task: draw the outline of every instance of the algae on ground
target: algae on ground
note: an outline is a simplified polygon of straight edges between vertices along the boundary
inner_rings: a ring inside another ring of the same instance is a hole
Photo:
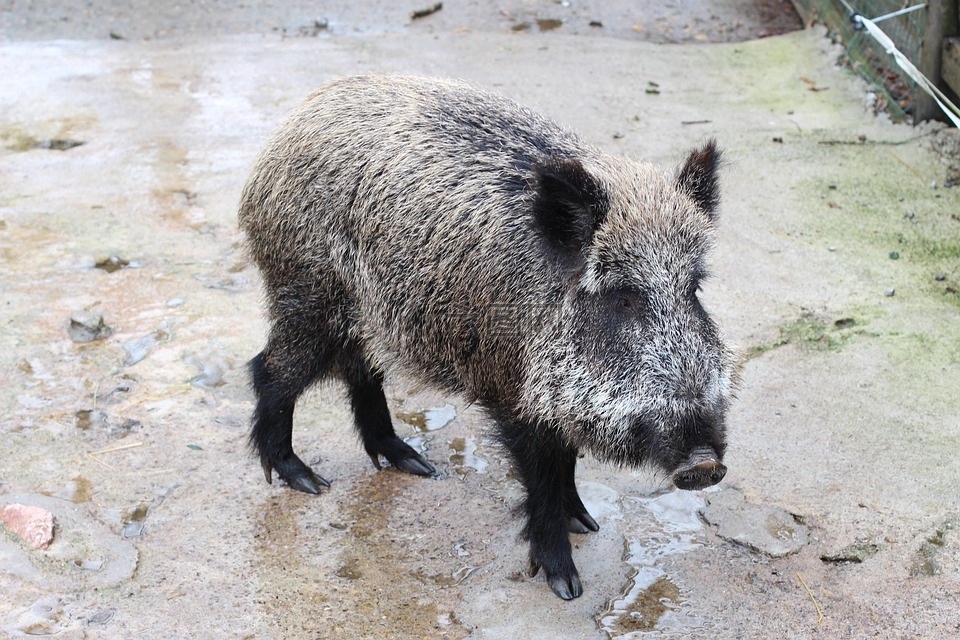
[[[858,317],[846,316],[831,321],[805,310],[798,318],[788,321],[779,327],[779,337],[774,340],[750,347],[745,354],[748,360],[785,345],[792,344],[808,349],[820,351],[831,351],[838,350],[851,339],[856,336],[868,334],[864,327],[868,322],[865,316]]]

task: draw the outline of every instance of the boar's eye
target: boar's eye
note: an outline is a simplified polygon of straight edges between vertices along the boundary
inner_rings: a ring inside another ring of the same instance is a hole
[[[628,314],[638,314],[646,308],[647,304],[647,298],[642,292],[636,291],[621,290],[612,293],[612,301],[613,305],[618,312]]]

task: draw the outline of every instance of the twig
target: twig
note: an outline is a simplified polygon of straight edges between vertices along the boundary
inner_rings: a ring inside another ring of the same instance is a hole
[[[801,584],[807,592],[809,596],[815,607],[819,617],[817,623],[819,625],[825,617],[823,613],[812,592],[798,572],[796,572],[796,575]]]
[[[115,470],[114,466],[101,460],[92,454],[86,454],[85,458],[86,457],[108,468],[108,469]]]
[[[927,178],[915,168],[897,155],[897,154],[891,151],[887,152],[907,168],[913,173],[921,179],[927,182]]]
[[[108,453],[129,449],[141,446],[145,443],[141,442],[135,442],[137,443],[132,443],[104,449],[87,454],[89,456],[96,456]]]

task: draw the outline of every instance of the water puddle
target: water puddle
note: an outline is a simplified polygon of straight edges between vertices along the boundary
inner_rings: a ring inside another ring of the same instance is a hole
[[[563,21],[558,19],[538,19],[537,21],[538,27],[541,32],[551,31],[557,29],[563,25]]]
[[[138,268],[140,264],[115,255],[111,255],[109,256],[100,258],[95,263],[95,268],[102,270],[108,273],[113,273],[125,268]]]
[[[449,442],[450,452],[449,460],[453,470],[460,479],[466,478],[468,468],[480,474],[484,472],[488,465],[487,461],[475,455],[477,448],[477,444],[474,437],[455,437]]]
[[[454,405],[446,404],[441,407],[427,409],[420,411],[411,411],[397,412],[395,417],[413,426],[422,432],[430,432],[444,427],[456,418],[456,410]]]
[[[680,588],[663,569],[665,560],[674,555],[686,553],[701,546],[700,536],[705,529],[697,513],[705,504],[705,499],[695,492],[674,491],[669,493],[643,498],[624,498],[624,505],[637,516],[637,524],[626,531],[624,560],[632,569],[632,574],[621,595],[611,600],[599,620],[599,627],[612,639],[642,638],[648,633],[683,628],[687,630],[698,625],[698,621],[688,619],[682,612],[683,599]]]
[[[610,518],[619,518],[621,510],[619,504],[620,496],[615,490],[606,485],[597,482],[581,481],[577,483],[577,490],[584,505],[591,516],[600,521]]]

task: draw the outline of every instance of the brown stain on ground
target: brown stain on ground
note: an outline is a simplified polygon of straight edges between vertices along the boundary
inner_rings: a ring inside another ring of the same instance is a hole
[[[610,637],[615,638],[628,634],[652,632],[657,629],[657,625],[664,614],[669,610],[677,607],[684,602],[680,596],[680,590],[667,576],[661,576],[645,589],[639,593],[635,601],[629,603],[625,611],[613,611],[612,602],[598,620],[612,613],[616,614],[616,619],[612,626]],[[632,578],[625,593],[632,591],[633,583]]]
[[[407,490],[424,480],[389,470],[360,476],[344,496],[343,483],[319,496],[310,496],[287,489],[269,498],[255,533],[259,580],[258,601],[268,620],[266,625],[276,637],[418,639],[458,640],[468,635],[453,616],[461,597],[455,580],[444,580],[451,560],[428,552],[432,545],[420,531],[416,491]],[[338,500],[330,526],[303,528],[301,522],[309,520],[317,500]],[[336,566],[323,568],[316,560],[322,549],[332,545],[341,549]]]

